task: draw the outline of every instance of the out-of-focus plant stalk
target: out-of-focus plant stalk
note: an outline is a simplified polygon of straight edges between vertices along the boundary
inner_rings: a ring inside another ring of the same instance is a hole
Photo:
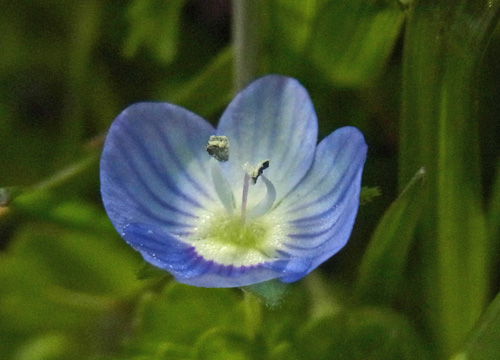
[[[0,218],[12,213],[58,224],[65,227],[96,231],[100,233],[105,232],[113,232],[108,220],[88,204],[71,201],[62,202],[56,195],[59,189],[70,182],[77,182],[88,176],[89,170],[98,167],[101,147],[105,136],[100,136],[91,140],[86,147],[89,151],[86,157],[58,171],[47,178],[33,185],[22,187],[12,187],[0,188]]]
[[[304,279],[304,283],[310,294],[310,300],[311,304],[310,308],[311,318],[319,319],[323,317],[336,315],[344,309],[340,301],[334,296],[335,292],[327,286],[324,279],[316,272],[312,272]]]
[[[257,76],[259,69],[259,59],[261,39],[261,33],[260,14],[261,0],[232,0],[232,7],[233,12],[232,19],[232,31],[234,51],[234,92],[236,93],[244,87],[253,79]]]
[[[404,46],[403,91],[403,102],[401,128],[400,179],[402,186],[420,166],[426,166],[429,175],[428,190],[421,200],[425,205],[424,218],[418,230],[420,250],[419,278],[424,279],[414,287],[416,297],[414,305],[424,300],[423,310],[429,315],[425,322],[437,341],[441,355],[450,354],[464,338],[484,309],[489,296],[489,240],[482,206],[479,161],[479,146],[475,107],[475,80],[481,58],[499,16],[500,0],[416,0],[410,7]]]
[[[0,207],[9,205],[12,200],[16,197],[23,194],[48,190],[52,190],[73,180],[78,177],[83,175],[98,164],[100,155],[100,149],[103,144],[105,135],[94,137],[86,146],[89,153],[87,156],[76,162],[65,167],[43,180],[30,186],[20,187],[0,188]]]

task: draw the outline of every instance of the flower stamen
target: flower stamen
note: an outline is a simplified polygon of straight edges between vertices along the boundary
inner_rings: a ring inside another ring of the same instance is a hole
[[[249,172],[249,174],[252,179],[252,184],[256,184],[257,180],[260,175],[262,175],[263,171],[269,167],[269,160],[265,160],[258,164],[258,166],[253,169]]]
[[[242,223],[245,223],[248,194],[250,179],[250,175],[247,173],[245,173],[242,193],[241,212],[241,217]]]
[[[229,157],[229,139],[225,136],[210,136],[209,140],[206,146],[206,150],[208,154],[220,162],[224,162],[228,161]]]
[[[264,214],[269,210],[270,210],[276,198],[276,191],[273,184],[263,175],[263,171],[269,167],[269,160],[264,160],[255,167],[253,167],[246,162],[243,166],[245,173],[242,196],[241,217],[244,224],[247,217],[247,201],[250,179],[252,184],[254,186],[261,175],[267,190],[265,198],[258,203],[248,214],[248,218],[252,220]]]
[[[247,218],[253,220],[267,213],[272,207],[276,199],[276,190],[272,182],[263,175],[263,171],[269,167],[270,161],[267,159],[262,161],[255,167],[247,163],[243,164],[243,169],[245,172],[243,183],[241,206],[241,223],[244,225]],[[225,178],[218,163],[228,161],[229,157],[229,139],[225,136],[210,136],[209,140],[206,146],[206,151],[212,158],[210,161],[210,170],[215,190],[228,215],[234,215],[235,204],[234,195],[230,185]],[[266,194],[264,198],[247,213],[249,184],[255,185],[259,177],[262,177],[263,181],[266,186]]]
[[[234,213],[235,203],[233,192],[229,184],[222,173],[218,162],[226,162],[229,158],[229,139],[225,136],[210,136],[209,140],[206,146],[206,151],[212,158],[210,161],[210,167],[212,179],[214,184],[215,190],[228,215],[232,215]]]

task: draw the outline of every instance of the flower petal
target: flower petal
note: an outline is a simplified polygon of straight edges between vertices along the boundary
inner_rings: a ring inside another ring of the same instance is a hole
[[[211,182],[207,182],[209,157],[205,152],[205,145],[209,136],[215,132],[212,126],[198,116],[180,107],[164,103],[137,103],[124,110],[113,123],[106,138],[100,164],[101,191],[104,205],[111,221],[119,233],[123,235],[123,229],[131,222],[147,223],[161,228],[173,234],[181,235],[190,233],[199,216],[207,207],[217,203]]]
[[[288,220],[288,236],[290,240],[285,246],[286,251],[291,257],[310,258],[311,262],[309,267],[301,274],[291,274],[282,278],[282,281],[289,282],[295,281],[310,272],[342,248],[349,238],[358,209],[361,177],[364,163],[366,158],[367,146],[361,133],[355,127],[345,127],[337,130],[322,141],[318,146],[312,167],[301,182],[282,202],[275,211]]]
[[[317,120],[313,105],[306,90],[294,79],[276,75],[269,75],[255,81],[238,94],[223,114],[217,129],[217,134],[228,136],[230,143],[230,159],[224,166],[229,175],[228,179],[234,189],[241,189],[244,175],[241,167],[245,162],[253,166],[266,159],[270,159],[270,167],[266,171],[266,177],[276,185],[278,202],[300,181],[311,165],[317,141]],[[265,193],[265,185],[256,183],[261,188],[258,192]]]
[[[279,277],[291,271],[303,271],[303,266],[296,269],[297,264],[293,264],[286,260],[277,260],[250,266],[241,266],[223,265],[211,260],[205,259],[197,253],[195,247],[185,243],[175,236],[164,232],[155,226],[133,223],[125,227],[123,237],[131,246],[141,253],[144,259],[155,266],[168,271],[175,277],[178,282],[201,287],[233,287],[244,286],[265,281]]]

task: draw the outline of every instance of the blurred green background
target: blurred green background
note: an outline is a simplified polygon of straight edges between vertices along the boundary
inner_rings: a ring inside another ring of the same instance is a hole
[[[0,351],[0,359],[454,359],[500,359],[500,302],[498,298],[500,221],[500,64],[499,0],[306,0],[174,0],[86,1],[24,0],[0,3],[0,185]],[[309,276],[285,289],[285,294],[278,301],[265,286],[254,293],[237,289],[202,289],[176,284],[172,279],[144,265],[139,255],[125,244],[114,231],[103,210],[99,195],[98,162],[104,135],[115,116],[129,104],[143,100],[167,101],[181,105],[215,123],[239,87],[254,78],[271,72],[295,77],[308,89],[319,117],[320,139],[344,124],[356,126],[364,133],[369,149],[363,180],[363,199],[350,242],[342,251]]]

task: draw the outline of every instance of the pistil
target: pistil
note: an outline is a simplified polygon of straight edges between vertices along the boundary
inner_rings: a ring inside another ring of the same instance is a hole
[[[249,185],[250,181],[250,177],[247,172],[246,174],[245,172],[243,187],[242,195],[241,210],[241,218],[242,224],[244,224],[246,219],[246,211],[248,195]]]
[[[242,223],[244,224],[248,217],[251,220],[263,215],[272,208],[273,205],[276,198],[276,191],[273,184],[263,175],[263,171],[269,167],[269,160],[264,160],[254,167],[246,163],[243,166],[245,173],[242,197],[242,207],[241,205]],[[262,178],[266,186],[266,196],[256,205],[247,213],[247,201],[249,188],[249,184],[255,185],[259,177]]]

